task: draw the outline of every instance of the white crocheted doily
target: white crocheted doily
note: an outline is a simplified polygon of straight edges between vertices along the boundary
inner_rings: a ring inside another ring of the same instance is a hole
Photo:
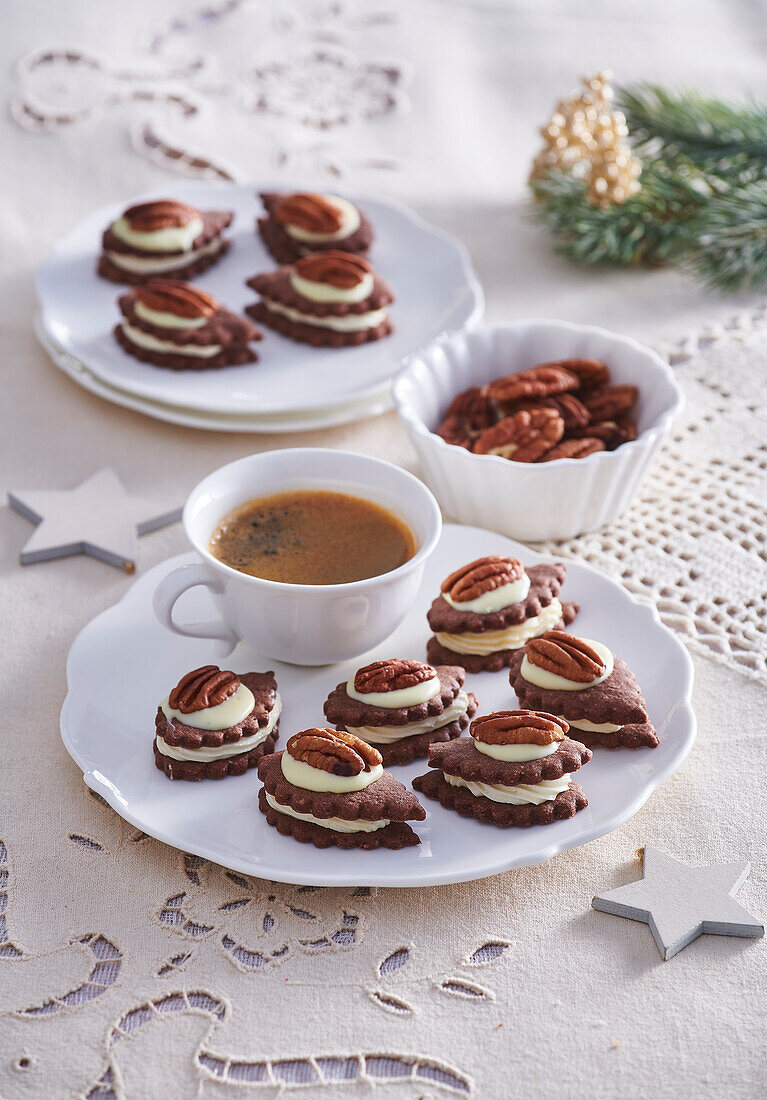
[[[767,305],[721,325],[711,326],[671,347],[664,349],[686,394],[686,406],[674,427],[674,432],[642,486],[633,505],[618,522],[600,532],[564,543],[550,543],[545,547],[561,555],[576,557],[621,581],[633,593],[654,603],[666,624],[683,634],[687,643],[750,675],[767,677],[767,526],[764,519],[767,500],[767,406],[763,398],[767,379]]]

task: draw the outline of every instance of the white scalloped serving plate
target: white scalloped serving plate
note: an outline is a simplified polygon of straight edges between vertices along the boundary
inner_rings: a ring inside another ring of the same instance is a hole
[[[117,405],[165,422],[208,431],[262,433],[277,434],[317,430],[340,425],[378,415],[388,410],[392,404],[391,387],[387,384],[378,391],[371,393],[365,400],[307,413],[268,414],[261,416],[249,414],[227,416],[221,413],[211,413],[152,402],[109,385],[94,375],[84,364],[59,347],[47,329],[42,314],[38,312],[34,320],[34,329],[38,340],[56,367],[84,389]]]
[[[103,230],[128,203],[101,208],[84,218],[59,240],[37,275],[37,292],[46,331],[60,348],[82,364],[95,378],[119,391],[151,403],[210,414],[263,416],[316,413],[375,397],[388,388],[402,360],[444,331],[476,323],[484,307],[483,295],[465,247],[458,240],[429,225],[404,206],[391,201],[351,196],[366,210],[377,233],[370,256],[379,274],[390,282],[397,298],[390,311],[396,331],[386,339],[351,349],[316,349],[290,341],[268,329],[257,347],[260,362],[213,371],[169,371],[142,363],[125,353],[111,335],[120,315],[116,303],[125,288],[96,277],[95,266]],[[249,276],[276,267],[253,228],[261,207],[258,191],[295,189],[291,183],[264,182],[242,185],[180,180],[162,191],[199,207],[232,209],[236,218],[227,234],[234,243],[225,258],[194,282],[237,313],[258,297],[244,283]],[[157,190],[138,199],[158,197]]]
[[[257,809],[259,782],[256,770],[223,781],[171,782],[154,765],[152,745],[156,704],[187,669],[218,660],[215,645],[168,634],[153,616],[151,595],[162,576],[195,555],[185,554],[161,564],[138,579],[121,601],[86,625],[74,642],[67,662],[68,692],[60,718],[64,744],[83,772],[86,783],[133,825],[163,842],[244,873],[279,881],[312,885],[422,886],[471,880],[542,861],[608,833],[630,818],[683,760],[695,740],[695,718],[691,707],[692,663],[680,641],[661,624],[653,608],[637,603],[622,587],[586,566],[571,561],[563,594],[583,605],[574,630],[602,640],[627,661],[638,677],[662,742],[656,750],[601,752],[577,775],[591,804],[570,820],[524,829],[500,829],[462,818],[425,798],[427,821],[414,824],[423,843],[403,851],[320,850],[279,835]],[[276,663],[240,647],[226,663],[237,671],[275,668],[284,704],[278,748],[295,730],[323,723],[322,704],[329,691],[361,663],[391,655],[422,658],[429,630],[424,616],[443,577],[462,563],[485,554],[513,554],[529,565],[546,559],[503,536],[476,528],[448,525],[425,571],[423,586],[410,616],[384,645],[352,663],[308,669]],[[517,704],[505,673],[468,676],[484,712]],[[188,592],[182,613],[190,620],[211,619],[213,611],[204,590]],[[391,770],[405,784],[426,769],[423,761]]]

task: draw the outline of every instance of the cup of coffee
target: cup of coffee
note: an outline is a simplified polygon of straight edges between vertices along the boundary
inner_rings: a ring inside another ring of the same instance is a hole
[[[441,512],[431,492],[415,476],[385,461],[353,453],[319,448],[299,448],[263,452],[245,457],[216,470],[197,485],[188,498],[182,515],[185,531],[200,560],[180,566],[162,579],[154,594],[154,612],[166,628],[182,636],[214,640],[224,644],[226,656],[240,642],[271,658],[300,665],[319,665],[357,657],[383,641],[399,624],[416,598],[425,564],[441,536]],[[204,586],[212,595],[219,620],[207,623],[177,624],[172,611],[181,594],[196,586]]]

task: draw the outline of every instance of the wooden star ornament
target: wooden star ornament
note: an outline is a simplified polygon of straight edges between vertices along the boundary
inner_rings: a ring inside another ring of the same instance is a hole
[[[591,904],[594,909],[647,923],[664,960],[668,960],[703,933],[757,938],[764,936],[765,927],[734,899],[734,895],[750,873],[750,866],[748,862],[691,867],[652,847],[646,847],[637,853],[644,858],[643,879],[594,897]]]
[[[135,572],[137,537],[178,521],[182,511],[181,507],[158,509],[158,502],[129,496],[115,471],[106,466],[71,490],[41,490],[9,491],[8,500],[11,507],[37,526],[20,553],[20,562],[25,565],[83,553],[131,573]]]

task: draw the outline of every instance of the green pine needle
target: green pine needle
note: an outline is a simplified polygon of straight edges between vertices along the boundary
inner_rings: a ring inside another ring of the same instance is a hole
[[[693,272],[710,287],[731,292],[746,289],[755,289],[767,284],[767,181],[763,180],[713,198],[702,207],[697,215],[679,227],[674,249],[678,263]]]
[[[641,84],[619,91],[616,104],[625,114],[632,141],[638,146],[659,140],[671,151],[679,151],[694,160],[745,154],[763,161],[767,153],[767,109],[758,103],[734,104],[704,96],[694,90],[672,92],[656,85]]]

